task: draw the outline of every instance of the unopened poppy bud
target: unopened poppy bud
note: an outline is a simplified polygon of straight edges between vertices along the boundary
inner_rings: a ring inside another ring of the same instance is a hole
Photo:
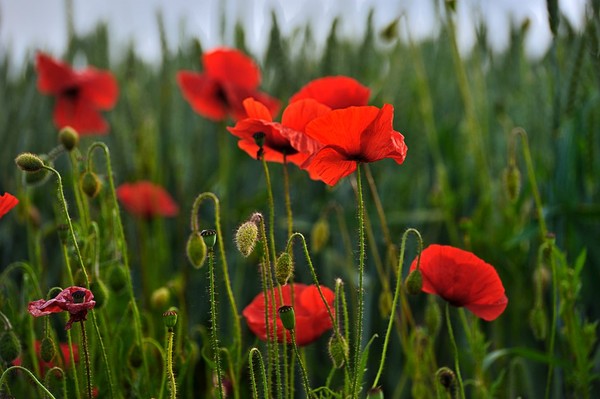
[[[169,303],[171,298],[171,294],[168,288],[164,287],[161,287],[155,290],[151,293],[150,303],[153,309],[160,310],[166,308]]]
[[[503,181],[504,187],[507,197],[511,202],[515,202],[517,200],[520,193],[521,185],[521,175],[519,170],[515,163],[513,162],[504,170],[503,175]]]
[[[382,389],[379,387],[372,387],[367,393],[367,399],[384,399],[384,395]]]
[[[17,336],[11,328],[10,330],[4,331],[0,336],[0,358],[6,363],[12,363],[15,359],[19,357],[21,350],[21,346],[19,340]]]
[[[448,392],[452,394],[456,388],[456,377],[454,372],[450,368],[446,367],[441,367],[436,373],[436,379],[439,384]]]
[[[48,180],[50,173],[47,169],[40,169],[35,172],[25,172],[23,175],[23,181],[25,185],[30,186],[35,186],[43,184],[44,182]],[[52,165],[48,161],[48,157],[45,153],[38,156],[42,161],[45,165]]]
[[[288,252],[284,252],[276,259],[275,271],[275,275],[277,282],[281,285],[285,285],[293,274],[294,269],[294,265],[292,257]]]
[[[59,141],[67,151],[71,151],[78,145],[79,141],[79,134],[72,127],[68,126],[60,130],[59,135]]]
[[[407,292],[411,295],[416,295],[420,293],[422,289],[423,282],[422,278],[422,274],[418,268],[410,272],[405,281],[405,285]]]
[[[248,257],[253,251],[258,240],[258,228],[257,224],[251,221],[246,221],[240,226],[236,232],[235,237],[235,242],[238,250],[244,257]]]
[[[90,283],[90,289],[94,294],[94,299],[96,303],[95,308],[98,309],[103,307],[107,302],[109,298],[109,291],[106,285],[102,280],[97,279]]]
[[[199,270],[204,264],[206,259],[207,251],[207,247],[204,239],[198,231],[193,231],[188,239],[186,247],[186,252],[188,259],[192,265],[192,266]]]
[[[334,368],[341,368],[344,364],[345,360],[349,355],[349,347],[347,342],[343,336],[339,334],[333,334],[328,343],[328,349],[329,355],[332,361]]]
[[[141,366],[143,362],[143,357],[141,345],[133,344],[128,354],[128,361],[131,367],[135,369],[137,369]]]
[[[170,330],[171,330],[175,327],[177,320],[177,316],[178,318],[177,312],[171,309],[163,313],[163,318],[165,326]]]
[[[30,153],[22,153],[16,157],[15,162],[18,167],[24,171],[29,172],[36,172],[42,170],[44,167],[44,163],[42,159],[37,155]]]
[[[53,340],[51,337],[47,336],[42,339],[41,344],[40,353],[41,359],[45,362],[51,362],[53,359],[56,353],[56,348]]]
[[[533,276],[533,280],[536,287],[540,287],[544,292],[548,288],[551,282],[551,273],[548,267],[544,263],[534,270]]]
[[[293,307],[285,305],[278,308],[278,313],[283,325],[286,330],[290,331],[295,329],[295,313]]]
[[[202,230],[200,233],[201,237],[203,238],[206,245],[208,249],[212,249],[214,246],[216,242],[216,238],[217,234],[215,230],[209,229],[207,230]]]
[[[328,221],[324,218],[319,218],[312,228],[311,237],[311,249],[318,253],[324,248],[328,241],[330,236],[330,227]]]
[[[68,242],[70,234],[69,226],[66,224],[61,224],[57,226],[57,232],[60,240],[63,245],[66,245]]]
[[[101,183],[99,178],[95,173],[90,171],[87,171],[81,175],[80,180],[80,186],[82,191],[90,198],[95,198],[100,191],[101,187]]]
[[[546,314],[544,310],[541,306],[535,306],[532,310],[529,315],[529,319],[530,327],[533,333],[534,337],[538,340],[545,340],[547,335],[547,319]]]
[[[115,292],[119,292],[126,286],[127,282],[127,278],[126,271],[122,265],[116,263],[109,269],[108,276],[108,284],[111,289]]]
[[[425,324],[427,328],[428,333],[432,336],[436,336],[441,328],[442,322],[442,316],[440,307],[434,296],[428,294],[428,301],[427,305],[425,309]]]
[[[392,309],[393,299],[391,293],[387,288],[380,293],[379,298],[379,310],[382,317],[388,317],[391,313]]]

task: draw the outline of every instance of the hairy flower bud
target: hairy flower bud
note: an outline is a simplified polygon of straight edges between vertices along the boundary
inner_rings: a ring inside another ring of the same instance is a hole
[[[521,175],[519,170],[515,163],[510,163],[508,167],[504,170],[503,175],[503,181],[504,187],[507,197],[511,202],[515,202],[518,198],[520,192],[521,186]]]
[[[382,317],[389,317],[392,311],[393,299],[392,295],[388,288],[384,290],[382,290],[379,296],[378,307],[379,305],[379,311]]]
[[[405,285],[407,292],[411,295],[416,295],[421,292],[423,283],[421,271],[417,268],[409,273],[405,281]]]
[[[160,310],[166,308],[169,303],[171,299],[171,294],[168,288],[164,287],[161,287],[155,290],[151,293],[150,303],[153,309]]]
[[[100,191],[101,187],[101,183],[99,178],[94,172],[90,171],[86,171],[81,175],[79,183],[82,191],[90,198],[95,198]]]
[[[21,350],[21,346],[19,340],[17,336],[11,328],[10,330],[4,331],[0,336],[0,358],[4,360],[5,363],[10,363],[16,359],[20,354]]]
[[[295,329],[295,324],[296,322],[295,317],[295,313],[293,307],[285,305],[278,308],[278,313],[280,318],[285,329],[289,331]]]
[[[252,221],[246,221],[240,226],[236,232],[235,237],[235,242],[238,250],[244,257],[248,257],[253,251],[258,240],[258,228],[257,224]]]
[[[28,186],[36,186],[41,185],[47,181],[51,173],[46,169],[40,169],[34,172],[30,172],[30,171],[23,173],[23,183]],[[48,162],[48,157],[46,154],[42,154],[37,157],[43,161],[44,165],[52,166],[52,163]]]
[[[44,163],[42,159],[37,155],[30,153],[24,152],[26,153],[22,153],[16,157],[15,162],[18,167],[24,171],[29,172],[36,172],[42,170],[44,167]]]
[[[207,251],[207,247],[204,239],[198,231],[193,231],[188,239],[186,247],[186,252],[188,259],[194,268],[199,269],[203,266],[206,260]]]
[[[59,135],[59,141],[67,151],[71,151],[78,145],[79,141],[79,135],[76,130],[69,126],[67,126],[60,130]]]
[[[541,341],[546,339],[547,335],[547,328],[548,322],[546,314],[544,310],[541,306],[535,306],[531,311],[529,315],[529,321],[533,334],[536,339]]]
[[[340,368],[344,365],[345,359],[347,359],[349,355],[349,347],[347,342],[343,336],[338,334],[333,334],[328,343],[328,352],[333,364],[333,368]]]
[[[442,323],[442,317],[441,310],[439,304],[434,296],[428,294],[427,298],[428,298],[427,304],[425,310],[425,325],[429,334],[434,337],[439,333]]]
[[[96,302],[95,308],[98,309],[102,308],[107,302],[109,298],[109,291],[105,283],[101,279],[97,279],[90,283],[90,289],[94,294],[94,299]]]
[[[316,223],[312,226],[311,237],[311,249],[316,253],[320,252],[324,248],[328,241],[330,237],[330,227],[328,221],[324,218],[319,218]]]
[[[447,367],[441,367],[436,373],[436,380],[447,392],[451,393],[451,396],[454,397],[453,394],[456,389],[457,382],[455,373],[451,369]]]
[[[56,354],[56,348],[53,339],[49,336],[43,338],[41,342],[40,355],[43,361],[46,362],[51,362]]]
[[[118,263],[114,263],[108,272],[108,284],[111,289],[115,292],[120,292],[127,284],[127,276],[126,271],[124,267]]]
[[[293,275],[294,267],[292,256],[287,252],[282,252],[276,261],[275,270],[275,275],[277,282],[281,285],[285,285],[292,276]]]
[[[128,355],[128,361],[131,367],[135,369],[138,369],[143,363],[143,357],[141,345],[133,344],[130,349]]]

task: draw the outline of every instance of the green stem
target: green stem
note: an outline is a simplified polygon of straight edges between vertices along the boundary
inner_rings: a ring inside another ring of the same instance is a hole
[[[254,366],[254,357],[257,356],[260,368],[260,371],[262,379],[264,398],[268,399],[268,389],[265,368],[261,353],[257,348],[252,348],[249,353],[249,361],[251,381],[253,390],[253,398],[258,399],[258,394],[255,377]]]
[[[177,389],[175,375],[173,369],[173,355],[174,333],[173,328],[169,328],[167,335],[167,341],[166,364],[166,369],[167,377],[169,381],[170,395],[170,399],[176,399],[177,395]]]
[[[449,311],[449,303],[446,303],[445,315],[447,326],[448,331],[452,347],[453,347],[455,358],[455,369],[458,382],[461,399],[465,399],[465,394],[464,387],[459,365],[459,353],[455,338],[452,327]]]
[[[84,321],[80,321],[80,326],[81,324],[82,343],[84,354],[85,366],[87,382],[87,394],[89,399],[93,398],[92,397],[92,391],[91,372],[91,368],[88,343]]]
[[[297,359],[298,363],[300,366],[301,373],[306,394],[307,399],[308,398],[312,397],[311,392],[310,385],[307,372],[297,347],[295,330],[291,330],[292,343]]]
[[[290,190],[289,181],[289,176],[287,159],[284,154],[283,173],[284,181],[285,203],[287,219],[287,227],[288,237],[292,236],[293,230],[293,216],[291,204]]]
[[[558,286],[556,265],[554,253],[553,242],[551,239],[546,239],[545,244],[548,248],[550,255],[550,261],[552,276],[552,320],[549,340],[548,353],[551,359],[554,355],[554,351],[556,335],[557,322],[558,314],[557,316],[558,300]],[[550,392],[554,363],[550,362],[548,369],[545,397],[547,399],[550,397]]]
[[[224,399],[223,391],[220,358],[220,354],[217,331],[217,314],[215,290],[214,254],[213,248],[209,248],[208,255],[209,266],[208,270],[209,276],[209,282],[211,317],[211,342],[216,370],[218,387],[217,388],[219,399]]]
[[[0,377],[0,389],[5,382],[5,379],[9,372],[13,370],[20,370],[24,372],[31,377],[31,378],[39,387],[42,391],[52,399],[56,399],[54,395],[35,377],[31,371],[24,367],[18,366],[11,366],[4,371]]]

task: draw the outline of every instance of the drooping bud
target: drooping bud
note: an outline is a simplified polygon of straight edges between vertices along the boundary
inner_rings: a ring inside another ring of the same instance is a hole
[[[44,362],[51,362],[53,359],[56,353],[56,348],[53,339],[49,336],[47,336],[42,339],[41,344],[40,353],[41,357]]]
[[[389,317],[391,313],[392,309],[393,300],[392,295],[388,288],[381,291],[379,298],[379,302],[378,302],[380,314],[385,318]]]
[[[214,246],[216,242],[217,235],[216,231],[211,229],[206,229],[208,230],[202,230],[200,233],[201,237],[203,238],[206,245],[208,249],[212,249]]]
[[[102,308],[107,302],[109,298],[109,291],[105,283],[101,279],[97,279],[90,283],[90,289],[94,294],[94,299],[96,303],[95,308],[98,309]]]
[[[9,363],[13,362],[17,358],[19,357],[21,350],[21,346],[19,340],[17,336],[12,329],[3,332],[0,336],[0,358],[4,360],[4,362]]]
[[[171,330],[175,327],[177,320],[178,316],[177,312],[173,309],[169,309],[169,310],[163,313],[163,320],[166,327],[170,330]]]
[[[428,301],[425,310],[425,325],[429,334],[434,337],[439,333],[442,323],[442,317],[441,310],[439,304],[436,299],[433,295],[427,295]]]
[[[67,151],[71,151],[78,145],[79,141],[79,135],[76,130],[69,126],[67,126],[60,130],[59,135],[59,141]]]
[[[521,175],[519,170],[515,162],[511,162],[508,166],[503,173],[503,181],[504,187],[507,197],[509,201],[514,203],[518,198],[521,188]]]
[[[328,222],[326,218],[320,217],[317,221],[312,227],[311,236],[311,249],[317,253],[323,249],[327,243],[330,237],[330,227]]]
[[[295,329],[295,313],[293,307],[285,305],[278,308],[278,313],[283,325],[286,330],[290,331]]]
[[[535,306],[531,311],[529,315],[529,321],[534,337],[538,340],[545,340],[547,336],[547,327],[548,323],[546,314],[544,310],[541,306]]]
[[[125,268],[121,265],[117,263],[114,263],[108,272],[108,284],[113,292],[119,292],[126,286],[127,282],[127,277]]]
[[[16,157],[15,162],[18,167],[24,171],[29,172],[36,172],[42,170],[44,167],[44,163],[42,159],[37,155],[31,153],[22,153]]]
[[[277,282],[281,285],[285,285],[292,276],[294,271],[294,265],[292,257],[288,252],[282,252],[276,261],[275,270],[275,275]]]
[[[23,183],[28,186],[35,186],[40,185],[44,183],[48,180],[50,173],[47,169],[40,169],[35,172],[27,172],[23,173]],[[52,164],[48,162],[48,157],[45,153],[38,156],[46,166],[47,165],[52,166]]]
[[[100,191],[101,187],[101,183],[99,178],[94,172],[90,171],[86,171],[81,175],[79,183],[82,191],[90,198],[95,198]]]
[[[192,266],[199,270],[204,264],[206,259],[207,251],[207,247],[204,239],[198,231],[193,231],[188,239],[186,247],[186,252],[188,259],[192,265]]]
[[[333,368],[340,368],[344,365],[345,359],[349,358],[349,347],[347,342],[343,336],[339,334],[333,334],[328,343],[328,352],[333,364]]]
[[[158,310],[165,309],[169,303],[171,298],[171,294],[168,288],[164,287],[161,287],[153,291],[151,295],[150,302],[152,308]]]
[[[411,295],[416,295],[420,293],[422,289],[423,284],[422,275],[421,271],[417,268],[410,272],[405,281],[405,285],[407,292]]]
[[[240,226],[236,232],[235,237],[235,242],[238,250],[244,257],[248,257],[253,251],[258,240],[258,228],[257,224],[250,220],[245,222]]]
[[[143,357],[141,345],[133,344],[128,354],[128,361],[131,367],[135,369],[137,369],[142,366],[143,361]]]
[[[59,224],[57,227],[57,232],[60,240],[63,245],[67,245],[70,236],[70,232],[69,227],[67,224]]]
[[[452,397],[456,389],[457,382],[455,374],[450,368],[446,367],[441,367],[436,373],[436,381],[443,387],[446,392],[450,393]]]
[[[370,389],[369,390],[367,393],[367,399],[384,399],[384,395],[382,389],[379,387],[375,387]]]

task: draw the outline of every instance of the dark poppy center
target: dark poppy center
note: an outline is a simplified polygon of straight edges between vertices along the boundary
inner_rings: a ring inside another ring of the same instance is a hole
[[[72,87],[68,87],[62,91],[62,95],[70,99],[74,99],[78,97],[80,90],[81,89],[77,86],[70,86]]]
[[[219,85],[215,94],[216,97],[218,101],[222,103],[225,107],[228,107],[229,105],[229,101],[225,91],[223,87]]]
[[[81,291],[76,291],[72,293],[73,302],[76,303],[83,303],[84,301],[85,295],[85,291],[83,291],[79,290]]]

